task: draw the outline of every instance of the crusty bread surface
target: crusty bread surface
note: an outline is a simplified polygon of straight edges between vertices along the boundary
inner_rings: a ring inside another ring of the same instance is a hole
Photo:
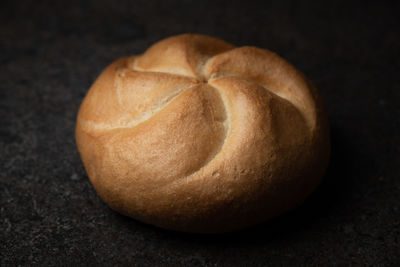
[[[235,230],[267,220],[299,205],[319,184],[328,162],[330,145],[328,125],[321,99],[316,90],[302,74],[279,56],[267,50],[249,46],[237,47],[218,39],[202,35],[185,34],[165,39],[151,46],[144,54],[116,60],[105,69],[91,87],[79,110],[76,128],[76,142],[87,173],[95,189],[101,197],[112,209],[141,221],[164,228],[186,232],[215,233]]]

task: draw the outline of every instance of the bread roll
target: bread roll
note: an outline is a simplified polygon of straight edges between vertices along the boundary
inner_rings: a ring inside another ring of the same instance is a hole
[[[302,74],[279,56],[267,50],[249,46],[237,47],[216,38],[194,34],[185,34],[168,38],[153,45],[142,55],[118,59],[104,70],[91,87],[82,104],[77,118],[76,135],[77,145],[87,173],[95,189],[101,197],[112,209],[146,223],[168,229],[187,232],[214,233],[236,230],[267,220],[299,205],[316,187],[323,176],[329,157],[329,134],[327,121],[320,98],[316,90]]]

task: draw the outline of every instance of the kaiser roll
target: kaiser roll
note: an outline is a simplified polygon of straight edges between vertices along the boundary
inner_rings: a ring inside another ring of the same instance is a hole
[[[264,49],[249,46],[237,47],[221,40],[203,35],[185,34],[165,39],[153,45],[142,55],[118,59],[106,68],[92,85],[81,106],[77,117],[76,136],[77,145],[86,170],[95,189],[101,197],[112,209],[141,221],[164,228],[188,232],[213,233],[231,231],[267,220],[297,206],[316,188],[322,177],[329,158],[329,130],[321,99],[316,90],[304,76],[290,64],[276,54]]]

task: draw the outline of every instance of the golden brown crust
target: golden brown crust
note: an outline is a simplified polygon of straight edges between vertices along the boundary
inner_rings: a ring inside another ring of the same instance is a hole
[[[119,59],[104,70],[92,87],[82,103],[77,119],[76,138],[81,156],[89,177],[100,196],[114,209],[122,213],[148,223],[169,229],[183,231],[208,233],[230,231],[266,220],[298,205],[312,192],[319,182],[327,165],[329,154],[329,131],[321,100],[316,91],[299,71],[275,54],[259,48],[247,47],[236,48],[232,45],[211,37],[201,35],[185,34],[166,39],[152,46],[141,56]]]

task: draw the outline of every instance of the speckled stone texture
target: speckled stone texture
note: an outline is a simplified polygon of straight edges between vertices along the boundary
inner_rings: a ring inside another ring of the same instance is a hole
[[[323,1],[259,1],[148,1],[1,1],[0,16],[0,266],[32,265],[45,266],[249,266],[349,265],[392,266],[400,263],[400,65],[399,4],[385,4],[380,1],[341,1],[334,4]],[[212,35],[239,45],[248,44],[267,48],[278,53],[304,72],[315,84],[325,99],[332,130],[332,159],[324,181],[313,195],[299,208],[274,220],[243,231],[214,236],[194,235],[171,232],[146,225],[113,212],[100,200],[89,182],[75,146],[74,127],[78,108],[89,87],[101,70],[116,58],[143,52],[150,44],[165,37],[183,32],[194,32]]]

